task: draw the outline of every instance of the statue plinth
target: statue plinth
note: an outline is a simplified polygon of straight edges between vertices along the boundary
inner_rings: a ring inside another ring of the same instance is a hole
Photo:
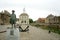
[[[10,31],[10,35],[14,35],[14,30],[12,28]]]
[[[11,29],[10,27],[8,30],[7,28],[6,36],[6,40],[19,40],[20,39],[20,35],[19,30],[18,28],[13,28]]]

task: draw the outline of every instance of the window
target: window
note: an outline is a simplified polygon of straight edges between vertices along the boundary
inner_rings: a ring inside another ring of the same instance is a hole
[[[23,23],[23,21],[20,22]]]
[[[26,21],[25,22],[26,24]]]

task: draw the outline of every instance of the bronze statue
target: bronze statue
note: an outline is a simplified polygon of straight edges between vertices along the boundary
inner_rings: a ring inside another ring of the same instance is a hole
[[[15,27],[16,19],[16,15],[13,13],[16,11],[12,10],[11,18],[10,19],[10,23],[12,24],[12,28]]]

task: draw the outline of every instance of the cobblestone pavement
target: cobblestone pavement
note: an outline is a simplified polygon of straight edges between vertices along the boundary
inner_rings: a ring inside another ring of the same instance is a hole
[[[48,30],[44,30],[40,28],[36,28],[36,27],[31,26],[30,25],[29,30],[28,32],[20,32],[20,40],[60,40],[60,35],[52,32],[51,32],[49,35]],[[6,34],[6,32],[2,33],[0,33],[0,40],[5,40],[6,36],[5,38]],[[3,26],[6,28],[2,28],[2,26],[0,26],[0,32],[2,30],[6,30],[7,27],[12,27],[8,25],[6,26],[7,25]]]

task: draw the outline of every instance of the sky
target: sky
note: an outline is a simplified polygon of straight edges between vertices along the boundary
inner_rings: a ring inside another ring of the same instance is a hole
[[[45,18],[50,14],[52,14],[56,16],[60,16],[60,0],[0,0],[0,13],[2,10],[6,10],[11,13],[13,13],[10,11],[15,10],[15,15],[16,13],[17,18],[19,18],[19,16],[22,12],[23,14],[23,8],[25,8],[25,12],[30,16],[28,17],[34,19],[32,20],[37,20],[39,18]]]

